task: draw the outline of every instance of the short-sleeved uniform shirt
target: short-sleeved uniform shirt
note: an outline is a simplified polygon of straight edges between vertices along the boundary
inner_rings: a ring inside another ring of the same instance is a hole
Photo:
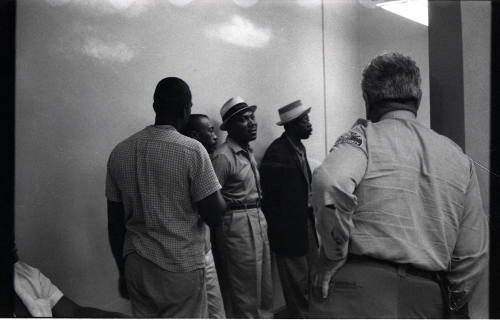
[[[313,178],[313,204],[325,255],[331,260],[344,261],[348,254],[365,255],[402,264],[411,264],[420,269],[431,271],[446,271],[456,303],[461,306],[468,298],[487,265],[488,235],[488,220],[483,210],[477,178],[472,160],[453,142],[419,123],[412,114],[404,111],[393,111],[376,123],[359,124],[339,138],[321,166],[316,169]]]
[[[204,267],[205,237],[204,224],[197,211],[196,203],[217,191],[221,188],[214,171],[206,149],[197,141],[181,134],[173,127],[168,125],[156,125],[147,127],[117,145],[110,155],[107,167],[106,196],[109,201],[122,202],[125,211],[126,223],[126,231],[123,256],[135,252],[166,270],[173,272],[187,272]]]

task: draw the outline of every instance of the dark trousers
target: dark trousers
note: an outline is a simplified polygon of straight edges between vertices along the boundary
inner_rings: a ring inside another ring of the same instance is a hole
[[[276,262],[284,297],[287,306],[288,318],[305,318],[308,310],[309,290],[311,279],[311,273],[313,265],[318,255],[318,250],[313,226],[311,224],[312,221],[308,219],[308,244],[309,248],[307,254],[303,256],[284,256],[276,253]]]
[[[352,259],[348,258],[346,264],[335,274],[330,283],[329,295],[326,299],[322,299],[316,293],[311,296],[309,314],[311,318],[394,318],[443,318],[443,302],[439,283],[433,280],[405,272],[405,268],[374,260]]]

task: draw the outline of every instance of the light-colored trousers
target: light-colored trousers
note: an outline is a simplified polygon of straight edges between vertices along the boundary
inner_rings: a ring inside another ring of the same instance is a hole
[[[223,301],[220,288],[216,270],[213,256],[211,248],[205,255],[205,262],[206,286],[208,306],[208,310],[209,318],[220,319],[226,318]]]
[[[222,291],[227,317],[232,318],[272,318],[273,296],[270,249],[267,232],[267,225],[264,215],[260,209],[232,210],[224,216],[222,226],[217,228],[215,235],[215,242],[217,246],[218,259],[223,263],[221,273],[224,278],[220,279],[222,283]]]
[[[207,297],[205,273],[205,269],[203,268],[188,272],[170,272],[161,268],[154,263],[142,257],[136,253],[131,253],[126,257],[125,264],[125,276],[133,313],[134,317],[161,318],[208,318]]]

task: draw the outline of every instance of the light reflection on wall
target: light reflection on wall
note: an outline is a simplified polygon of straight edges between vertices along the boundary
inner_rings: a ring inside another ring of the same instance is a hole
[[[230,22],[216,25],[207,30],[206,33],[209,37],[215,37],[234,45],[245,47],[264,47],[269,41],[271,37],[271,32],[270,28],[264,28],[258,27],[251,22],[250,20],[237,15],[233,15]]]
[[[297,0],[297,2],[300,6],[305,7],[315,7],[320,6],[322,1],[320,0]]]
[[[259,0],[233,0],[234,3],[242,7],[250,7],[256,4]]]
[[[76,6],[87,10],[94,13],[107,14],[114,14],[119,13],[128,16],[136,16],[143,13],[150,8],[162,2],[158,0],[44,0],[52,6],[59,7],[59,6],[68,5]],[[189,0],[176,0],[179,1],[191,1]]]
[[[185,6],[193,1],[194,0],[169,0],[170,3],[176,6],[182,7]]]

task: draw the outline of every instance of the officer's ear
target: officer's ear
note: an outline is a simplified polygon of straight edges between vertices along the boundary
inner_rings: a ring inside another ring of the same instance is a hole
[[[418,109],[420,105],[422,96],[422,90],[420,89],[419,88],[418,95],[416,103],[416,108]]]
[[[368,95],[365,91],[363,91],[362,95],[365,103],[365,107],[366,119],[371,121],[372,119],[372,106],[370,102],[370,99]]]

